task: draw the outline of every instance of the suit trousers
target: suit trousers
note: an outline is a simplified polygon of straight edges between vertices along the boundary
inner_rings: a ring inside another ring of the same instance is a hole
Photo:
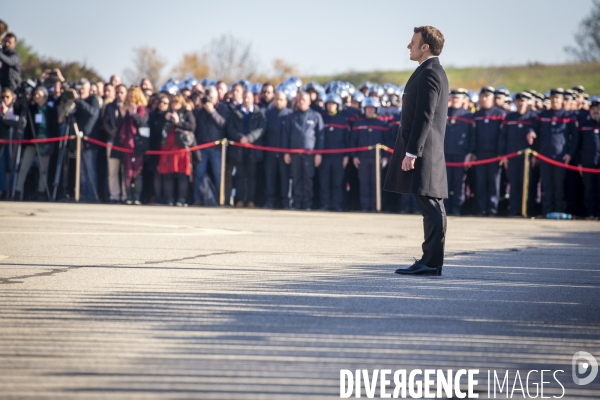
[[[465,171],[464,167],[446,167],[447,172],[448,190],[449,197],[444,202],[448,212],[451,214],[458,214],[460,211],[460,207],[465,199],[465,187],[464,183],[465,179]],[[447,154],[444,159],[448,162],[464,162],[465,155],[459,155]]]
[[[510,208],[509,215],[513,216],[521,214],[523,190],[524,166],[524,156],[522,155],[513,158],[509,160],[508,168],[507,170],[508,180],[510,184],[509,201]]]
[[[475,166],[476,176],[476,195],[478,207],[480,212],[485,212],[489,215],[496,215],[498,210],[499,195],[500,189],[500,175],[501,171],[497,162],[496,162]]]
[[[566,173],[566,169],[549,164],[545,162],[541,162],[540,170],[541,174],[543,196],[542,199],[542,210],[543,214],[554,212],[565,212],[565,200],[564,185]]]
[[[291,168],[293,183],[293,208],[298,209],[307,209],[312,208],[313,196],[313,180],[315,172],[314,159],[314,155],[300,154],[292,154]]]
[[[342,208],[343,196],[343,189],[342,189],[344,177],[343,159],[345,155],[341,154],[330,154],[328,155],[323,155],[321,164],[319,168],[320,195],[321,199],[321,207],[328,209],[338,210]]]
[[[420,212],[423,216],[424,234],[424,241],[422,246],[423,254],[419,262],[430,267],[443,267],[446,229],[447,226],[446,213],[442,199],[417,195],[416,197]]]
[[[280,196],[283,208],[289,207],[288,190],[289,192],[289,166],[284,162],[282,154],[271,152],[266,152],[265,157],[265,175],[266,197],[266,202],[267,206],[272,207],[276,204],[277,196],[276,197],[277,180],[277,176],[279,176],[280,184]]]

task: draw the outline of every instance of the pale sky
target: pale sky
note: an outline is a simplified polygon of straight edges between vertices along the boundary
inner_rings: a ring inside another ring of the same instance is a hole
[[[407,46],[415,26],[432,25],[440,29],[447,41],[440,59],[445,66],[493,66],[523,64],[537,62],[552,64],[568,62],[569,58],[562,48],[574,43],[573,36],[581,20],[591,10],[591,0],[453,0],[406,1],[402,0],[319,0],[292,1],[260,0],[244,1],[226,0],[214,1],[146,0],[142,1],[112,0],[91,1],[57,0],[0,0],[1,19],[8,23],[9,28],[41,54],[66,61],[79,61],[91,66],[105,78],[114,73],[121,73],[132,64],[132,48],[142,45],[154,46],[169,62],[166,72],[179,61],[183,53],[201,50],[212,39],[226,33],[251,43],[255,54],[266,69],[274,58],[281,58],[297,66],[303,75],[340,73],[348,71],[391,70],[413,70],[417,65],[409,61]]]

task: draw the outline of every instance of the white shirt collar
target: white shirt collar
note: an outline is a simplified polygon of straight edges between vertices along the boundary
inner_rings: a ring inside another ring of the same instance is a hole
[[[242,105],[241,108],[241,110],[244,114],[251,113],[254,111],[254,106],[251,106],[250,109],[246,109],[244,105]]]
[[[418,65],[420,65],[430,59],[434,58],[438,58],[438,56],[433,56],[433,55],[431,56],[426,59],[420,64]]]

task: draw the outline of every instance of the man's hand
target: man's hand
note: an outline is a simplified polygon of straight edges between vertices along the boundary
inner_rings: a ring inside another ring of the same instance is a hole
[[[240,142],[241,144],[245,144],[244,145],[249,143],[249,141],[247,137],[247,135],[246,137],[245,135],[241,137]]]
[[[529,132],[526,137],[528,145],[532,145],[535,138],[537,138],[535,132]]]
[[[508,168],[508,164],[509,162],[508,158],[504,158],[500,160],[499,165],[505,168]]]
[[[345,169],[348,164],[349,160],[349,158],[350,157],[347,156],[343,157],[343,160],[342,165],[344,169]]]
[[[213,106],[212,102],[206,102],[203,106],[203,107],[207,112],[212,113],[215,109],[214,104]]]
[[[180,121],[180,119],[178,113],[174,112],[176,113],[171,113],[171,118],[174,124],[178,124]]]
[[[532,167],[536,166],[537,162],[537,158],[536,157],[532,157],[531,160],[531,165]]]
[[[562,159],[563,159],[563,160],[565,164],[569,164],[570,160],[571,160],[571,156],[569,154],[565,154]]]
[[[414,169],[415,159],[416,161],[416,159],[409,156],[405,156],[402,163],[402,170],[405,171],[409,171],[413,169]]]
[[[381,166],[382,168],[386,168],[388,164],[389,159],[387,157],[383,157],[381,160]]]
[[[583,176],[583,171],[581,170],[582,166],[582,164],[579,164],[578,167],[580,168],[579,172],[580,176],[584,177]]]
[[[353,159],[353,163],[356,168],[358,169],[360,164],[360,161],[358,157],[354,157]]]
[[[314,159],[314,163],[315,167],[319,167],[322,161],[322,155],[320,154],[316,154]]]
[[[287,153],[285,154],[284,155],[284,160],[285,164],[291,164],[291,155]]]
[[[73,98],[74,100],[79,98],[79,96],[78,92],[74,89],[70,88],[72,89],[69,89],[69,92],[73,93]]]

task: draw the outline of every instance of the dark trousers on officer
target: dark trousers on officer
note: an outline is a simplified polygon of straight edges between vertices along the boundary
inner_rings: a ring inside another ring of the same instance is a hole
[[[282,154],[271,152],[266,152],[265,157],[265,175],[266,197],[266,207],[270,208],[274,207],[277,199],[276,193],[277,183],[277,178],[279,175],[280,187],[280,193],[282,205],[285,208],[289,207],[288,190],[289,192],[289,166],[284,162]]]
[[[584,203],[586,211],[586,216],[600,217],[600,173],[583,173],[584,195]],[[600,168],[600,165],[584,164],[583,167],[588,168]]]
[[[235,163],[236,171],[236,196],[235,194],[236,203],[240,201],[247,205],[250,202],[254,202],[256,183],[256,162],[251,157],[250,150],[244,149],[242,160]]]
[[[497,215],[499,198],[500,178],[500,168],[497,162],[485,164],[476,166],[476,195],[478,207],[480,212],[490,215]],[[479,157],[482,159],[488,157]]]
[[[312,208],[313,196],[313,180],[315,172],[314,159],[314,155],[302,154],[292,154],[291,168],[293,184],[293,209],[308,209]]]
[[[448,213],[452,215],[456,215],[460,214],[460,207],[465,199],[465,188],[464,183],[465,169],[462,167],[446,167],[447,171],[448,193],[449,197],[443,201]],[[465,155],[446,154],[444,159],[448,162],[464,162],[465,158]]]
[[[554,212],[565,212],[564,187],[566,169],[549,164],[545,162],[541,162],[540,170],[541,169],[542,190],[543,194],[542,199],[542,210],[543,214]]]
[[[420,212],[423,216],[424,233],[425,239],[422,246],[423,255],[419,263],[432,267],[443,267],[446,229],[446,213],[442,199],[417,195],[416,197]]]
[[[343,185],[344,175],[343,160],[344,156],[341,154],[322,155],[322,162],[319,168],[320,196],[321,198],[321,208],[326,209],[341,210],[343,199]]]
[[[373,156],[370,153],[368,157],[361,157],[358,172],[360,195],[360,202],[362,211],[374,211],[376,207],[376,188],[375,165],[375,161]]]
[[[510,208],[509,213],[510,216],[520,215],[522,210],[523,185],[524,171],[524,156],[520,155],[509,160],[507,172],[509,184],[510,184],[509,201]]]

